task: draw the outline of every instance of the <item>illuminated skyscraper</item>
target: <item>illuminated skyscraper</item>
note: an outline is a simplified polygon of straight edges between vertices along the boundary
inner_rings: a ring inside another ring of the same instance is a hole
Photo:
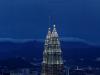
[[[55,24],[53,27],[52,33],[49,27],[48,32],[48,33],[46,37],[45,42],[43,54],[43,55],[42,70],[41,75],[63,75],[64,74],[63,71],[64,66],[63,63],[62,57],[62,53],[60,45],[59,37],[57,32],[56,29]]]

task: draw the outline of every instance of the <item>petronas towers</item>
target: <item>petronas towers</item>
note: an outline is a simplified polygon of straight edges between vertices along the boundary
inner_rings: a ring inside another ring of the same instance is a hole
[[[42,70],[41,75],[63,75],[63,70],[64,66],[63,68],[64,65],[63,64],[62,53],[60,45],[59,37],[57,31],[56,32],[56,27],[54,24],[52,32],[51,31],[50,27],[48,30],[48,33],[46,37],[44,46],[43,57],[42,66]]]

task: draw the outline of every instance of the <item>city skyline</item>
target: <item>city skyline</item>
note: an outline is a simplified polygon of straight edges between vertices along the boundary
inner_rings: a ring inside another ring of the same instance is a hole
[[[0,0],[0,75],[99,75],[100,73],[100,0]]]

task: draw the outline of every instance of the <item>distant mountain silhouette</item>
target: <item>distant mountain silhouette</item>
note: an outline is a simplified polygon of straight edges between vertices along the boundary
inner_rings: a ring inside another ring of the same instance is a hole
[[[0,44],[0,58],[1,60],[4,59],[20,57],[24,57],[28,59],[28,60],[32,60],[34,62],[39,61],[39,63],[42,59],[42,53],[44,49],[44,43],[43,41],[31,40],[29,41],[23,42],[19,42],[5,41],[1,41]],[[73,64],[83,64],[83,61],[85,61],[85,63],[84,65],[87,64],[93,65],[92,64],[95,62],[98,63],[100,62],[95,60],[100,57],[100,47],[95,45],[90,44],[85,42],[79,41],[61,41],[61,47],[63,52],[63,56],[64,60],[68,60],[66,62],[71,64],[75,63]],[[93,62],[93,63],[90,64],[91,63],[89,62]],[[78,62],[80,63],[77,63]]]
[[[17,42],[7,41],[3,41],[1,42],[0,43],[0,59],[3,59],[13,57],[19,57],[17,56],[28,57],[35,58],[35,56],[38,57],[40,57],[40,54],[43,50],[43,42],[34,41],[22,42]],[[42,54],[41,55],[42,57]]]

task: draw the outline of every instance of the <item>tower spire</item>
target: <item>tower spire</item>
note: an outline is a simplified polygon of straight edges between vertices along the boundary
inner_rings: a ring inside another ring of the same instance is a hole
[[[46,36],[45,43],[45,49],[47,49],[49,42],[49,41],[51,37],[51,28],[48,28],[48,32]]]
[[[51,28],[48,28],[48,34],[47,32],[46,40],[49,39],[50,39],[51,35]]]

